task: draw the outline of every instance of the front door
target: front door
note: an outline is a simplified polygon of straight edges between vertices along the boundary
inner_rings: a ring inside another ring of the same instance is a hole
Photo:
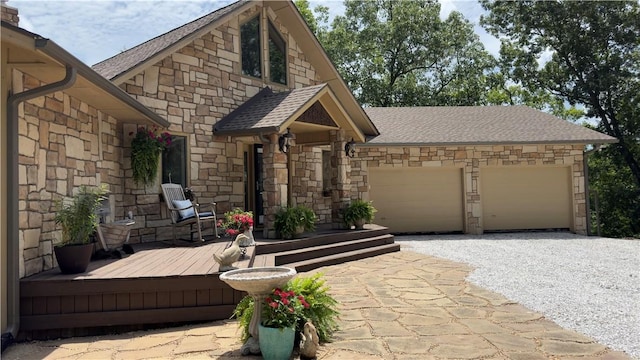
[[[254,213],[254,227],[262,226],[264,222],[263,197],[262,198],[263,186],[263,165],[262,161],[263,157],[263,149],[262,144],[257,144],[253,145],[249,145],[244,154],[245,164],[245,207]]]

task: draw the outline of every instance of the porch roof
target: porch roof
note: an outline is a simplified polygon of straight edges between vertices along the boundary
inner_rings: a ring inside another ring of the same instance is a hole
[[[320,84],[283,92],[274,92],[271,88],[266,87],[242,105],[216,123],[213,130],[214,135],[233,136],[242,136],[263,135],[275,133],[284,133],[288,127],[296,134],[297,143],[312,143],[312,137],[317,142],[328,141],[328,137],[318,136],[318,134],[328,130],[344,128],[348,137],[352,137],[355,141],[364,142],[365,138],[364,134],[349,117],[335,97],[327,84]],[[296,122],[297,119],[316,103],[320,104],[331,120],[323,123]]]

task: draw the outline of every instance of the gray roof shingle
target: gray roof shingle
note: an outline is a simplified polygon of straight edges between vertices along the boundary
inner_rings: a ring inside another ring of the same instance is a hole
[[[317,85],[296,89],[290,91],[274,93],[270,88],[266,87],[248,101],[216,123],[213,134],[220,135],[241,134],[267,132],[280,132],[280,126],[324,88],[326,84]]]
[[[112,79],[125,72],[142,63],[148,59],[177,43],[184,38],[198,31],[229,13],[239,8],[251,0],[240,0],[215,11],[166,33],[158,36],[143,43],[100,62],[92,66],[93,70],[108,79]]]
[[[617,142],[614,138],[543,112],[526,106],[463,106],[445,107],[411,107],[365,108],[366,113],[382,134],[370,140],[368,144],[415,144],[434,145],[457,144],[538,143],[606,143]]]

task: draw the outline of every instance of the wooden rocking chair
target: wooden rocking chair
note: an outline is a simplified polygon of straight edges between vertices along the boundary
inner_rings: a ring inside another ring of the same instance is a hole
[[[165,202],[169,211],[172,222],[173,235],[174,243],[176,240],[176,226],[190,225],[191,242],[193,239],[193,224],[197,225],[198,236],[200,241],[204,241],[202,234],[202,224],[205,222],[213,222],[214,238],[219,238],[217,231],[217,220],[215,210],[215,202],[209,205],[211,211],[199,212],[200,205],[192,203],[190,200],[186,199],[184,192],[180,184],[167,183],[161,185]]]

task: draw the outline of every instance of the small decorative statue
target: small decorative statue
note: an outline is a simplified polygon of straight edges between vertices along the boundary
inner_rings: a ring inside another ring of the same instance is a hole
[[[223,272],[235,269],[237,269],[231,265],[239,259],[242,253],[239,243],[249,241],[248,237],[244,234],[240,233],[233,242],[231,246],[226,249],[219,255],[215,254],[213,255],[214,259],[219,265],[219,271]]]
[[[317,334],[317,331],[311,320],[307,320],[300,335],[301,335],[300,348],[300,359],[315,359],[316,357],[317,350],[319,346],[319,338]]]

